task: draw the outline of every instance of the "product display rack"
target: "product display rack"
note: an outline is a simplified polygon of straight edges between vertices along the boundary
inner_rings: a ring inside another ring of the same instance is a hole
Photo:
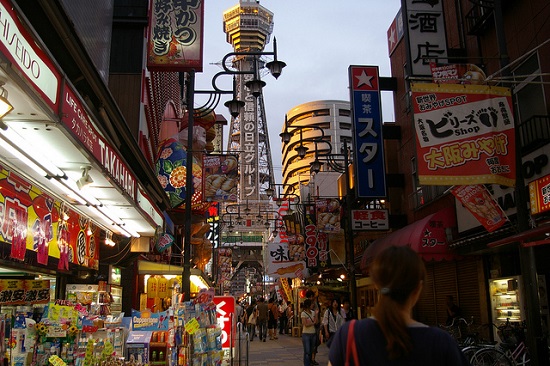
[[[223,358],[223,353],[221,339],[222,331],[217,322],[215,304],[209,304],[195,303],[191,301],[178,304],[175,309],[175,350],[177,350],[177,366],[183,366],[206,365],[218,366],[222,364]]]

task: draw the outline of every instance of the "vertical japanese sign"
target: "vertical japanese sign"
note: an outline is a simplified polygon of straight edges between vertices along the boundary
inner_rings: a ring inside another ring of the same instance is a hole
[[[237,319],[234,323],[234,327],[232,326],[231,321],[232,317],[229,315],[233,314],[233,319],[237,318],[236,317],[236,309],[235,298],[231,296],[214,296],[213,300],[216,305],[218,325],[219,325],[222,331],[222,348],[224,349],[231,348],[235,346],[235,337],[236,327]]]
[[[469,85],[441,84],[423,84],[412,84],[412,102],[414,110],[414,121],[417,137],[418,173],[420,185],[450,185],[495,184],[515,186],[515,134],[511,103],[511,96],[509,88]]]
[[[274,277],[293,277],[303,278],[303,271],[306,266],[304,260],[304,244],[297,242],[290,243],[283,222],[277,222],[278,234],[274,241],[267,244],[268,269],[267,273]],[[289,200],[283,200],[278,211],[278,217],[284,218],[289,208]]]
[[[148,70],[161,71],[188,71],[193,70],[201,72],[203,67],[203,49],[204,5],[203,0],[151,0],[150,10],[147,64]]]
[[[240,180],[240,198],[243,200],[247,199],[252,200],[259,200],[259,174],[258,170],[259,166],[259,147],[257,101],[250,91],[245,85],[246,82],[253,80],[253,75],[249,74],[238,75],[240,82],[239,92],[241,93],[239,99],[244,100],[245,104],[242,111],[239,116],[241,129],[240,138],[240,145],[241,149],[240,160],[241,171]],[[252,61],[243,60],[241,70],[253,70],[255,66]]]
[[[352,109],[355,145],[354,152],[354,163],[356,178],[357,196],[365,198],[386,197],[386,191],[384,153],[382,133],[382,120],[381,113],[378,70],[378,66],[349,66],[349,81],[351,93],[350,97]]]
[[[408,36],[408,49],[413,75],[431,75],[430,68],[430,61],[447,57],[447,49],[445,33],[445,24],[442,4],[442,0],[403,0],[406,8],[406,33]]]
[[[488,190],[482,185],[470,185],[466,186],[458,186],[453,188],[451,192],[461,203],[465,207],[469,210],[476,219],[485,227],[488,232],[492,232],[502,226],[507,220],[506,216],[501,208],[492,198]]]
[[[331,261],[330,260],[329,237],[327,233],[322,231],[317,230],[316,211],[316,205],[305,205],[304,224],[304,234],[306,266],[310,269],[316,269],[320,267],[324,268],[331,265]]]

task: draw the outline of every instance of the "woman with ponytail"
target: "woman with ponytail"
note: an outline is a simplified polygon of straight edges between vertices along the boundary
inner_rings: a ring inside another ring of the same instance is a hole
[[[469,365],[454,339],[443,330],[417,322],[412,317],[412,310],[421,294],[426,272],[424,264],[416,252],[406,246],[392,246],[384,250],[374,259],[369,272],[380,294],[379,299],[373,311],[374,317],[354,322],[346,322],[334,336],[329,355],[329,366],[397,365],[450,366],[465,366]],[[348,337],[351,325],[353,337],[348,345]],[[351,354],[357,355],[355,363],[353,357],[345,358]]]

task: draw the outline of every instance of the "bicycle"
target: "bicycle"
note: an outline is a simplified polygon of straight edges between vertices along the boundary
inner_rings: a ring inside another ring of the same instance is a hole
[[[495,366],[525,366],[530,362],[530,358],[527,347],[524,342],[525,338],[525,326],[522,324],[512,324],[508,318],[505,324],[497,326],[496,325],[501,342],[495,346],[489,347],[484,347],[474,353],[470,360],[471,366],[486,366],[490,365]]]
[[[462,343],[459,345],[463,354],[465,355],[466,359],[470,360],[476,352],[482,349],[487,348],[495,348],[498,342],[488,340],[482,337],[481,334],[487,334],[487,330],[484,329],[492,326],[492,323],[475,326],[470,325],[469,332]]]
[[[459,317],[453,318],[451,325],[446,325],[440,324],[439,327],[449,333],[457,342],[460,346],[465,346],[472,342],[470,328],[473,323],[473,315],[469,323],[465,318]],[[462,333],[466,333],[467,334],[464,338]]]

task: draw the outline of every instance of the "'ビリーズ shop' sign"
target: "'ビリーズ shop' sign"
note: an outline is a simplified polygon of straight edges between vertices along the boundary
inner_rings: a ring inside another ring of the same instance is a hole
[[[412,85],[412,102],[414,110],[414,122],[417,136],[418,176],[421,185],[452,185],[497,184],[508,186],[515,186],[515,157],[514,124],[511,106],[511,94],[508,88],[473,85],[445,84],[431,84],[423,83]]]

